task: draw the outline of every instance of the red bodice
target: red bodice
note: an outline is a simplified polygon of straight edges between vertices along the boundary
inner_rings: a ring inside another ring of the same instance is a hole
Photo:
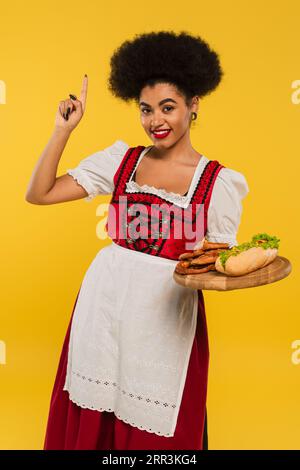
[[[110,203],[106,229],[111,239],[116,243],[126,248],[144,252],[151,255],[177,260],[181,253],[192,251],[192,246],[207,233],[207,214],[213,188],[218,173],[224,166],[215,160],[208,160],[194,188],[188,207],[184,208],[168,201],[157,195],[146,192],[126,192],[126,184],[132,176],[141,153],[145,148],[144,146],[130,147],[126,152],[114,176],[114,184],[115,188]]]

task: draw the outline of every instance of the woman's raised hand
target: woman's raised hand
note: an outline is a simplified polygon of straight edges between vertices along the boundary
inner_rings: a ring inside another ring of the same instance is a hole
[[[73,94],[72,96],[77,99],[68,99],[60,101],[58,110],[55,119],[55,127],[66,130],[71,131],[77,126],[83,115],[85,110],[86,104],[87,93],[88,83],[88,78],[86,74],[83,80],[82,87],[79,100]]]

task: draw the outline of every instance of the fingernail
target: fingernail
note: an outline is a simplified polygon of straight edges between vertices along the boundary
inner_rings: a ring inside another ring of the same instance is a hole
[[[71,108],[69,107],[68,106],[66,115],[68,116],[69,112],[70,114]]]
[[[75,95],[69,94],[70,98],[73,100],[77,100],[77,97]]]

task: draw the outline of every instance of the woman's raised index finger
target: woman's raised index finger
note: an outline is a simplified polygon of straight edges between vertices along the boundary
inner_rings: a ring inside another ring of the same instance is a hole
[[[80,95],[80,100],[83,106],[83,110],[85,107],[87,95],[88,83],[88,77],[85,75],[83,79],[82,87]]]

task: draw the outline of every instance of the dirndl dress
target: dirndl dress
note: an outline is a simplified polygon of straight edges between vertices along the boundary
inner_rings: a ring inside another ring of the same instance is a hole
[[[86,273],[77,294],[62,350],[52,393],[44,445],[44,450],[56,449],[125,450],[203,450],[208,448],[207,417],[206,401],[208,380],[209,346],[203,291],[184,288],[176,283],[171,277],[181,252],[191,251],[199,237],[191,241],[184,232],[179,239],[175,234],[176,221],[182,210],[188,210],[189,234],[199,233],[195,227],[197,217],[201,212],[202,236],[208,233],[208,210],[217,176],[224,167],[217,160],[209,160],[202,156],[194,176],[185,205],[174,206],[173,201],[135,185],[134,176],[137,166],[147,149],[143,146],[127,148],[113,176],[113,190],[106,227],[112,243],[99,251]],[[86,181],[77,177],[77,181],[86,188],[90,195],[95,195]],[[130,232],[137,220],[140,224],[139,236],[134,236]],[[236,243],[232,232],[227,239],[232,246]],[[142,217],[136,218],[136,207],[141,210]],[[153,231],[149,234],[150,214]],[[249,191],[244,184],[244,195]],[[141,236],[144,229],[147,236]]]

